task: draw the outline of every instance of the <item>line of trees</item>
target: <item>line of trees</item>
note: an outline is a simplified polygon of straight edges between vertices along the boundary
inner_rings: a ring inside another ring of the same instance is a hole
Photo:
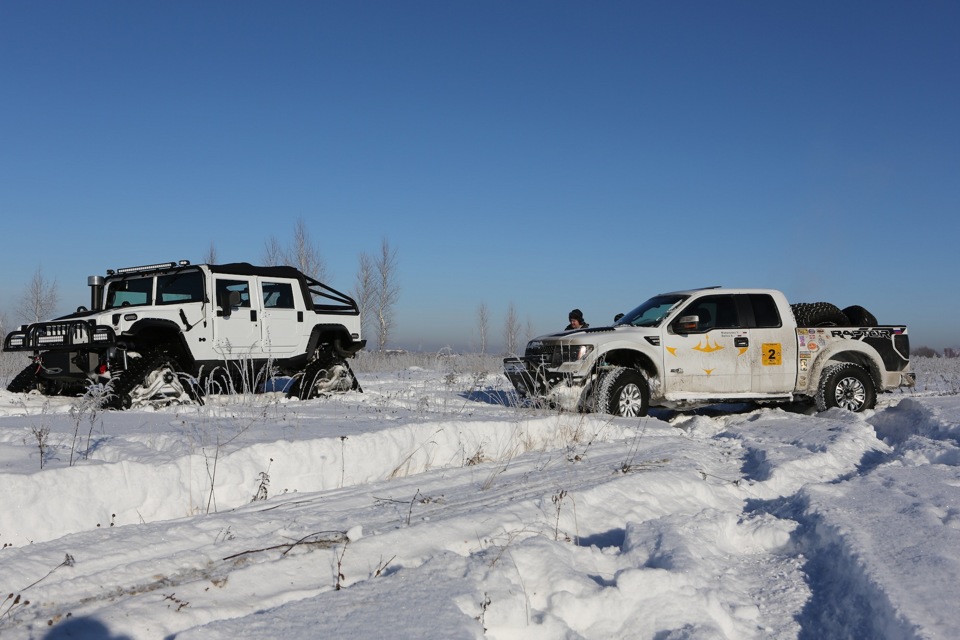
[[[359,256],[356,276],[351,294],[357,302],[360,313],[363,335],[374,336],[375,340],[368,339],[368,344],[381,352],[387,350],[395,325],[395,309],[401,290],[398,279],[398,252],[385,237],[377,253],[362,252]],[[300,218],[295,225],[292,244],[286,247],[274,237],[270,237],[265,244],[263,260],[266,265],[288,264],[319,280],[325,280],[327,271],[318,247],[311,241],[305,221]],[[506,314],[503,330],[504,352],[511,355],[522,353],[526,341],[535,336],[530,318],[523,327],[515,304],[510,302]],[[490,346],[491,328],[491,313],[486,303],[481,303],[477,310],[479,353],[486,354]],[[212,244],[209,252],[215,257],[215,250]],[[521,334],[524,330],[526,340],[522,339]]]
[[[911,350],[911,355],[921,357],[941,357],[941,355],[935,349],[925,346],[919,346],[921,347],[916,347]],[[943,351],[942,357],[950,358],[960,357],[960,350],[951,348],[945,348]]]

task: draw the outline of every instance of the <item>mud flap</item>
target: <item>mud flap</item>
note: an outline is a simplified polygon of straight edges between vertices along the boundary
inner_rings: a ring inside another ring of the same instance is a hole
[[[354,373],[347,360],[344,360],[343,363],[353,380],[352,384],[351,389],[360,393],[363,393],[363,390],[361,386],[355,373]]]

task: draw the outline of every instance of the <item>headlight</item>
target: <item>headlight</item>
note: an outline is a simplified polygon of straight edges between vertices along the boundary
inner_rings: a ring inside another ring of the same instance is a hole
[[[593,349],[593,345],[560,345],[554,354],[555,358],[559,357],[559,362],[555,362],[556,365],[568,362],[573,362],[583,360]]]

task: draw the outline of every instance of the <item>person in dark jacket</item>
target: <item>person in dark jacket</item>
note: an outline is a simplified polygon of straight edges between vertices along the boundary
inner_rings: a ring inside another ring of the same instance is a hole
[[[580,309],[573,309],[568,316],[569,323],[565,329],[565,330],[584,329],[589,326],[584,320],[584,316]]]

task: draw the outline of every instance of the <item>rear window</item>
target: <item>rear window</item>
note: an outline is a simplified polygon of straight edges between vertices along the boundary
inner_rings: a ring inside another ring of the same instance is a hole
[[[293,289],[291,283],[277,282],[263,282],[262,287],[263,299],[265,308],[294,309],[294,302]]]
[[[782,325],[778,309],[776,304],[771,296],[766,294],[749,294],[750,302],[753,310],[756,327],[761,328],[778,328]]]

